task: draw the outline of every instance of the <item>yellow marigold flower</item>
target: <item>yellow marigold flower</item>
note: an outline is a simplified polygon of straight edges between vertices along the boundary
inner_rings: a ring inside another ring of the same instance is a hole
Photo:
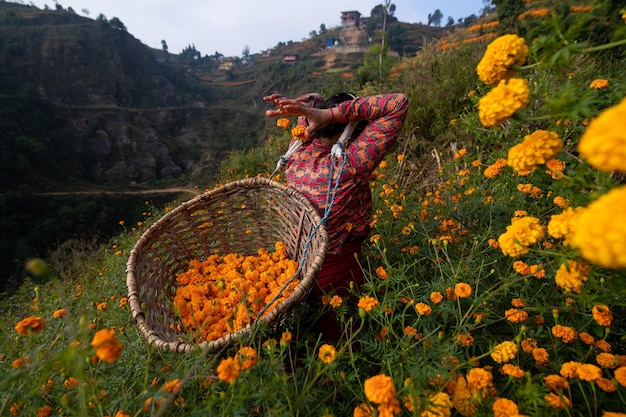
[[[563,148],[563,142],[561,138],[557,133],[545,130],[538,130],[530,134],[525,136],[523,142],[514,146],[509,149],[507,163],[520,175],[525,175],[535,170],[540,165],[552,160]]]
[[[443,300],[443,295],[441,292],[435,291],[430,294],[430,299],[434,304],[438,304],[442,302]]]
[[[561,264],[555,275],[555,280],[558,286],[567,291],[570,291],[575,293],[579,293],[582,287],[583,283],[587,281],[591,268],[589,265],[569,259],[567,263]]]
[[[610,326],[613,319],[613,315],[608,306],[604,305],[594,305],[592,308],[592,314],[594,319],[599,325],[607,327]]]
[[[559,395],[554,393],[548,393],[544,398],[546,402],[550,407],[559,409],[567,407],[567,408],[571,407],[571,402],[569,398],[560,393]]]
[[[508,80],[503,80],[487,94],[479,100],[478,105],[477,103],[480,122],[487,127],[491,127],[499,125],[515,114],[520,109],[529,103],[529,89],[527,80],[521,79],[513,78]]]
[[[375,408],[370,405],[363,403],[362,403],[354,409],[353,416],[354,417],[373,417],[375,414]]]
[[[279,118],[276,123],[277,126],[282,128],[286,130],[291,126],[291,122],[289,119],[285,118]]]
[[[494,417],[507,417],[518,416],[519,412],[518,407],[516,403],[508,399],[499,397],[501,398],[497,398],[493,404],[492,409],[494,413]]]
[[[336,351],[334,347],[328,344],[324,344],[319,348],[318,357],[322,362],[328,364],[332,363],[335,359],[336,355]]]
[[[489,44],[483,57],[477,66],[477,73],[480,79],[485,83],[489,85],[496,85],[502,80],[512,78],[518,73],[510,68],[515,65],[521,65],[525,62],[528,52],[528,48],[523,38],[513,34],[507,34],[497,38]]]
[[[228,357],[221,360],[217,368],[218,379],[223,382],[231,383],[235,381],[239,378],[241,368],[238,360],[233,357]]]
[[[360,298],[357,306],[368,312],[370,311],[378,305],[378,299],[377,301],[374,297],[368,296],[364,296]]]
[[[604,79],[595,79],[590,83],[589,88],[594,89],[603,89],[607,87],[609,83],[608,80]]]
[[[463,416],[470,416],[474,414],[484,398],[487,394],[487,390],[483,389],[479,390],[468,384],[466,378],[462,375],[458,375],[454,385],[454,389],[452,395],[452,403],[456,410]]]
[[[305,139],[305,132],[306,128],[305,127],[301,125],[297,125],[291,129],[291,133],[292,137],[298,140],[304,141]]]
[[[525,371],[518,367],[518,366],[510,364],[505,364],[499,369],[502,374],[510,376],[516,378],[523,378],[525,374]]]
[[[578,367],[577,372],[578,378],[588,382],[595,381],[602,377],[602,370],[598,366],[591,364],[583,364]]]
[[[429,397],[428,400],[429,405],[427,407],[420,415],[422,417],[451,417],[451,408],[453,404],[448,394],[444,392],[440,392],[436,394]]]
[[[469,284],[462,282],[456,284],[454,290],[455,294],[460,298],[465,298],[469,297],[472,293],[472,288]]]
[[[532,245],[544,237],[544,229],[539,220],[540,219],[530,216],[518,218],[513,218],[510,226],[507,226],[506,232],[501,235],[498,239],[499,246],[503,253],[508,256],[515,257],[528,253],[527,247]]]
[[[388,275],[386,270],[381,266],[379,266],[375,271],[377,276],[382,280],[386,279]]]
[[[556,374],[551,374],[544,377],[543,379],[545,383],[547,388],[551,391],[561,391],[567,389],[569,386],[569,382],[564,376]]]
[[[44,327],[44,320],[40,317],[35,317],[31,316],[23,319],[15,325],[15,329],[17,333],[23,336],[27,336],[38,333],[42,331]]]
[[[520,323],[528,319],[528,314],[526,311],[515,308],[512,308],[505,311],[505,318],[509,321],[515,323]]]
[[[250,347],[241,347],[236,354],[235,358],[239,364],[241,370],[245,370],[250,368],[255,365],[258,361],[257,354],[254,348]]]
[[[584,209],[580,207],[573,208],[568,206],[561,214],[552,215],[547,227],[547,231],[550,236],[557,239],[564,239],[563,242],[565,245],[569,245],[574,232],[574,226],[579,216]]]
[[[477,389],[487,388],[491,386],[493,382],[493,377],[491,372],[483,368],[472,368],[467,375],[467,383],[473,387]]]
[[[578,362],[573,361],[569,361],[562,364],[559,373],[564,377],[570,379],[576,378],[578,375],[578,368],[582,365]]]
[[[494,178],[500,174],[502,169],[507,165],[507,160],[502,158],[495,160],[494,164],[491,165],[486,168],[483,174],[486,177],[490,179]]]
[[[432,309],[428,304],[421,302],[415,304],[415,309],[419,315],[428,316],[432,313]]]
[[[364,392],[368,400],[377,404],[383,404],[391,402],[395,397],[396,390],[392,378],[384,374],[380,374],[369,378],[364,383]]]
[[[578,248],[582,257],[597,265],[609,268],[626,268],[626,209],[626,186],[620,186],[611,190],[587,206],[580,214],[574,225],[574,231],[571,241],[571,246]],[[626,148],[626,141],[623,146]]]
[[[123,348],[122,343],[118,341],[115,331],[111,329],[102,329],[95,333],[90,345],[94,347],[96,356],[101,360],[105,362],[115,362],[121,356]]]
[[[518,348],[514,342],[508,341],[504,341],[493,348],[491,355],[492,359],[498,363],[505,363],[510,361],[516,356],[518,352]]]
[[[626,135],[623,128],[626,115],[626,97],[620,103],[605,110],[589,124],[581,136],[577,147],[580,154],[588,163],[596,168],[607,172],[616,171],[626,172]]]

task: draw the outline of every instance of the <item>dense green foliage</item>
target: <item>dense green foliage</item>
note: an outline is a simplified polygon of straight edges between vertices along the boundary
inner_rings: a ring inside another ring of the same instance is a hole
[[[16,294],[3,300],[0,352],[0,414],[30,415],[43,414],[116,416],[153,415],[363,416],[367,415],[462,416],[621,416],[626,405],[626,297],[624,264],[599,265],[546,226],[569,207],[586,209],[613,190],[624,190],[623,174],[592,165],[579,151],[580,137],[626,95],[624,20],[603,20],[603,38],[614,44],[592,42],[583,24],[589,11],[532,20],[554,26],[524,40],[530,49],[526,65],[516,69],[516,78],[528,80],[529,103],[494,127],[484,127],[475,104],[495,91],[476,77],[476,67],[490,42],[468,42],[442,51],[437,44],[429,45],[415,58],[403,60],[399,76],[387,79],[384,84],[350,85],[359,96],[391,89],[407,93],[411,102],[406,125],[397,146],[371,178],[375,204],[374,232],[362,263],[367,283],[337,304],[324,307],[335,311],[346,333],[325,358],[319,355],[323,342],[307,326],[320,312],[304,304],[275,329],[262,329],[252,337],[217,352],[168,353],[148,344],[131,321],[124,278],[127,258],[138,239],[168,208],[152,207],[141,224],[127,224],[126,229],[102,246],[68,245],[47,260],[53,275],[39,262],[31,266],[32,275],[41,282],[26,282]],[[235,151],[219,165],[219,182],[271,173],[288,142],[289,134],[266,120],[267,139],[261,147]],[[530,172],[518,173],[509,157],[512,148],[534,132],[553,131],[562,142],[556,170],[538,161]],[[522,242],[503,239],[513,225],[531,219],[541,225],[543,233],[513,257],[505,252]],[[90,344],[97,330],[114,330],[124,351],[110,362],[95,359],[96,350]],[[604,209],[596,221],[606,237],[624,228],[624,201]],[[243,346],[253,348],[259,361],[248,369],[231,369],[229,381],[221,366]],[[623,128],[606,125],[604,139],[613,141],[608,154],[623,152]],[[44,324],[30,333],[15,325],[29,317],[40,317]],[[607,252],[619,252],[626,243],[618,238],[606,243]],[[578,230],[597,241],[591,229]],[[363,403],[372,413],[354,411]]]

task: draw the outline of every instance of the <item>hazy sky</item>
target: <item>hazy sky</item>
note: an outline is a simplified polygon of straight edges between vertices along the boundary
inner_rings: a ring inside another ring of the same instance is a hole
[[[21,3],[31,4],[43,9],[44,4],[53,9],[56,2],[65,8],[72,7],[77,14],[85,16],[84,10],[88,10],[88,17],[95,19],[101,13],[108,19],[115,17],[119,18],[131,34],[150,47],[161,49],[161,40],[165,40],[171,53],[178,53],[192,43],[202,55],[212,55],[217,51],[227,56],[240,56],[245,47],[249,47],[251,53],[257,53],[289,40],[298,41],[308,37],[312,30],[318,31],[322,23],[328,28],[340,25],[340,12],[356,10],[366,17],[376,5],[383,4],[381,0],[201,0],[39,0],[16,0]],[[456,21],[472,14],[479,15],[485,4],[485,0],[441,0],[435,1],[413,0],[391,0],[396,6],[395,16],[402,22],[415,23],[427,23],[428,15],[439,9],[443,14],[442,24],[447,23],[449,15]]]

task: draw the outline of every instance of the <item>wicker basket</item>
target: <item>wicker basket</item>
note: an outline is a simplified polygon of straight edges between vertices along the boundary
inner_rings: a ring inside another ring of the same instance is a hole
[[[164,350],[184,353],[196,348],[215,350],[226,346],[252,333],[251,326],[213,341],[196,343],[190,335],[177,331],[182,325],[172,306],[177,287],[176,275],[188,269],[190,260],[207,258],[212,253],[227,254],[255,255],[259,248],[272,249],[277,241],[285,242],[288,257],[300,263],[299,285],[291,295],[259,320],[258,324],[274,325],[286,316],[291,308],[306,297],[326,254],[328,240],[325,228],[320,223],[320,216],[307,199],[295,190],[266,178],[252,178],[230,183],[187,201],[165,215],[145,231],[131,251],[126,270],[126,276],[132,319],[149,342]]]

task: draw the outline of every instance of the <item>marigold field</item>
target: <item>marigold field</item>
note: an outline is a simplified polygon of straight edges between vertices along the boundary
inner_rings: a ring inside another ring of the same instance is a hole
[[[366,242],[362,264],[367,283],[344,298],[328,293],[323,312],[300,304],[287,320],[271,328],[262,328],[219,351],[178,354],[160,350],[148,344],[131,320],[124,276],[129,253],[147,227],[172,207],[147,207],[145,222],[128,228],[104,247],[75,246],[53,253],[47,261],[59,277],[35,277],[2,303],[2,336],[0,344],[0,415],[31,416],[377,416],[626,416],[626,70],[626,10],[618,11],[607,2],[576,3],[527,1],[519,15],[498,10],[470,29],[456,30],[445,40],[426,45],[417,57],[406,58],[383,85],[344,85],[359,95],[398,90],[410,96],[410,109],[400,141],[370,179],[375,201],[372,237]],[[270,176],[287,145],[295,120],[280,120],[267,144],[254,150],[236,152],[222,164],[221,183],[249,176]],[[316,316],[332,309],[345,330],[340,342],[324,343],[310,327]],[[220,305],[222,328],[232,328],[227,309]]]

